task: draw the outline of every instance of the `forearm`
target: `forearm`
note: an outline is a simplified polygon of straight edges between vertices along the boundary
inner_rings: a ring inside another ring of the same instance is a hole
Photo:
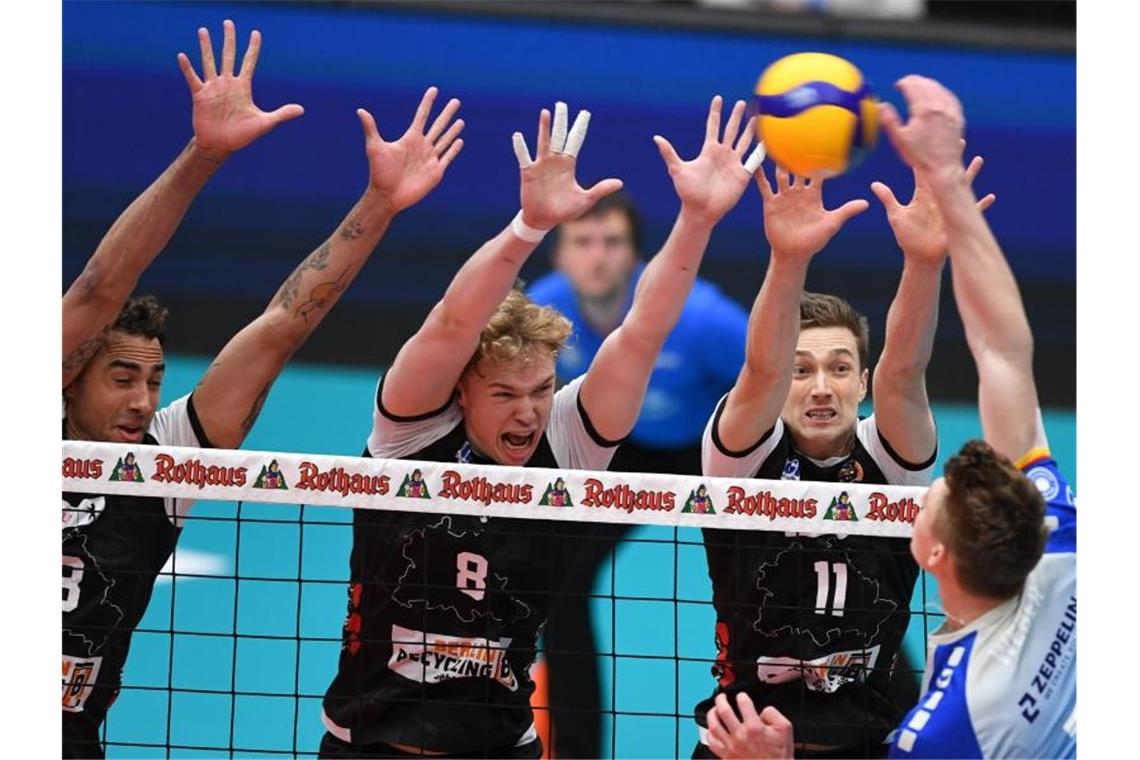
[[[1008,360],[1030,361],[1032,354],[1032,336],[1016,282],[1002,252],[959,169],[944,171],[932,180],[935,198],[943,217],[948,236],[954,294],[970,346],[977,359],[981,353],[995,353]]]
[[[220,165],[217,161],[205,157],[192,140],[175,160],[118,218],[105,235],[81,274],[65,295],[65,310],[69,300],[74,302],[96,300],[116,303],[115,313],[130,294],[142,273],[169,241],[194,199]]]
[[[266,316],[272,319],[285,350],[290,353],[301,345],[335,304],[363,267],[385,233],[395,214],[382,197],[370,190],[363,195],[329,238],[303,261],[282,285],[266,309]]]
[[[638,283],[630,311],[621,328],[633,340],[648,347],[652,354],[649,358],[651,371],[657,352],[675,326],[694,283],[713,228],[712,224],[691,214],[682,209],[668,238],[662,248],[646,267]]]
[[[876,371],[876,378],[883,377],[897,384],[922,384],[932,353],[938,320],[940,289],[943,263],[918,262],[907,258],[897,292],[888,312],[884,345]]]
[[[774,252],[771,257],[765,278],[749,317],[744,367],[753,377],[790,377],[790,370],[799,332],[800,301],[805,285],[808,262],[783,259]]]
[[[497,235],[482,245],[459,269],[441,300],[425,324],[425,328],[436,329],[447,333],[456,350],[465,349],[469,354],[486,324],[515,284],[523,266],[538,245],[518,238],[509,225]]]
[[[696,218],[682,210],[666,243],[645,269],[639,281],[631,309],[620,327],[605,340],[590,367],[580,392],[580,399],[601,435],[610,440],[622,439],[632,430],[640,410],[656,360],[667,337],[677,323],[693,284],[713,227],[712,223]]]
[[[382,199],[366,192],[330,237],[297,267],[274,296],[264,313],[233,337],[222,350],[200,382],[195,392],[195,404],[202,424],[215,446],[238,447],[252,427],[272,385],[293,353],[299,348],[333,306],[364,265],[388,227],[394,215]]]

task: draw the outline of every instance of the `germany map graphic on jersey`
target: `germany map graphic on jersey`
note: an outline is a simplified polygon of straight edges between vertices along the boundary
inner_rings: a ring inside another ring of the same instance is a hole
[[[406,475],[401,485],[396,494],[397,497],[430,499],[426,483],[423,479],[421,471],[417,469],[410,474]]]
[[[858,522],[854,505],[850,500],[848,493],[844,490],[838,497],[834,497],[823,517],[824,520],[832,520]]]
[[[78,542],[68,540],[77,534],[73,531],[65,531],[64,541],[65,551],[79,560],[81,586],[77,592],[83,605],[79,613],[83,619],[82,630],[69,628],[65,614],[63,634],[72,651],[81,650],[84,657],[96,657],[107,643],[125,616],[123,609],[110,600],[117,581],[104,573],[97,558],[87,548],[88,535],[78,534]],[[65,561],[70,557],[65,555],[64,570],[73,574],[77,569]]]
[[[405,608],[422,607],[428,611],[451,612],[463,623],[472,623],[478,618],[488,619],[499,625],[506,625],[529,617],[532,613],[531,608],[507,590],[507,578],[489,567],[481,587],[465,589],[457,584],[457,559],[478,556],[472,550],[488,551],[479,539],[484,530],[453,528],[452,516],[443,516],[437,523],[405,533],[400,554],[407,563],[392,593],[392,600]]]
[[[272,460],[268,466],[263,465],[260,472],[253,485],[253,488],[266,489],[288,490],[288,486],[276,460]]]
[[[691,491],[681,513],[712,514],[716,514],[715,509],[712,501],[707,492],[706,486],[702,484],[695,490]]]
[[[109,480],[114,481],[139,482],[144,482],[144,480],[134,454],[130,452],[123,457],[119,458],[110,476]]]
[[[554,482],[549,484],[540,500],[539,504],[544,506],[563,507],[570,507],[574,506],[573,502],[562,478],[558,478]]]
[[[761,599],[753,628],[759,635],[770,638],[808,637],[816,647],[824,647],[843,639],[845,644],[855,643],[868,649],[877,643],[882,628],[899,608],[898,602],[883,597],[880,582],[861,571],[853,553],[845,548],[836,536],[814,540],[815,546],[806,547],[800,539],[791,543],[757,568],[756,585]],[[820,570],[824,571],[825,582],[831,584],[836,564],[844,567],[843,593],[846,609],[836,601],[837,588],[830,589],[821,611],[809,609],[815,599]],[[822,561],[812,563],[817,555]],[[819,569],[812,574],[813,564]]]

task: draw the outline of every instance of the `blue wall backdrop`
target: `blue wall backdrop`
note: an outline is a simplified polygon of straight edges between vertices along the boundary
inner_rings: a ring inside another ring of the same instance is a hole
[[[819,48],[856,61],[881,96],[902,105],[892,82],[916,71],[940,79],[958,93],[967,111],[969,149],[988,158],[977,188],[999,196],[990,219],[1022,283],[1038,340],[1052,359],[1053,382],[1043,393],[1050,403],[1074,404],[1075,286],[1075,62],[1073,54],[985,51],[891,43],[404,12],[378,9],[283,4],[65,3],[63,29],[64,281],[71,282],[115,215],[159,173],[190,137],[189,99],[174,57],[181,49],[197,60],[196,27],[210,27],[219,51],[221,19],[234,18],[242,45],[255,26],[265,35],[254,95],[263,108],[299,101],[307,112],[232,158],[200,197],[167,251],[145,275],[140,287],[194,310],[194,321],[172,324],[174,347],[194,351],[215,350],[242,320],[265,304],[294,265],[332,230],[363,189],[366,173],[355,107],[367,106],[387,135],[402,133],[423,90],[432,84],[463,100],[466,148],[434,194],[399,218],[339,310],[300,357],[366,364],[389,358],[438,296],[461,260],[506,224],[518,206],[517,168],[509,143],[513,130],[533,135],[538,109],[560,99],[594,114],[578,174],[586,180],[619,175],[646,213],[648,256],[665,237],[678,205],[651,135],[668,135],[684,156],[696,153],[710,96],[748,98],[762,68],[783,54]],[[848,225],[814,266],[808,287],[840,291],[881,326],[902,262],[869,183],[879,178],[907,197],[910,175],[885,142],[861,168],[828,184],[824,194],[832,205],[852,197],[868,197],[874,208]],[[743,304],[752,302],[767,256],[759,197],[751,189],[714,234],[703,271]],[[935,370],[962,363],[960,326],[948,301]],[[974,387],[969,372],[933,371],[934,392],[966,399]],[[365,345],[351,326],[359,321],[386,325]],[[523,273],[535,277],[548,266],[541,251]]]

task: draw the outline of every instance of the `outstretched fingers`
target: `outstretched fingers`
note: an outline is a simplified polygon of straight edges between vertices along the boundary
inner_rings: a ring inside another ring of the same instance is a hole
[[[448,125],[460,106],[460,101],[455,98],[451,98],[448,102],[427,131],[426,136],[429,140],[435,142],[440,135]]]
[[[706,129],[705,142],[717,142],[718,140],[721,119],[722,103],[722,99],[720,95],[715,95],[711,101],[706,123]]]
[[[657,147],[668,169],[672,171],[678,167],[683,162],[670,142],[664,137],[660,135],[654,135],[653,140]]]
[[[382,139],[374,118],[371,113],[362,108],[358,108],[356,112],[361,122],[363,129],[366,142],[374,140],[378,141]]]
[[[238,76],[248,79],[253,78],[259,56],[262,41],[260,31],[254,30],[251,34]]]
[[[540,159],[550,151],[550,129],[551,115],[548,109],[542,108],[539,115],[538,131],[536,149],[536,158]]]
[[[735,142],[739,132],[741,122],[745,113],[746,105],[743,100],[738,100],[734,105],[727,124],[726,124],[722,142],[726,145],[732,146]]]
[[[619,190],[624,186],[622,180],[614,178],[608,178],[600,181],[591,187],[585,190],[587,196],[591,203],[595,203],[602,198]]]
[[[464,142],[461,137],[454,141],[443,155],[439,158],[442,167],[446,169],[462,149]]]
[[[415,113],[410,129],[422,134],[425,130],[425,126],[435,100],[438,94],[438,88],[434,86],[430,86],[425,92]]]
[[[232,76],[234,71],[234,66],[236,58],[236,31],[232,20],[226,19],[223,23],[223,42],[222,63],[221,76]]]
[[[198,36],[201,54],[203,74],[204,81],[208,82],[216,78],[217,74],[212,46],[208,30],[204,27],[198,28]]]
[[[189,58],[184,53],[180,52],[177,57],[178,63],[183,75],[192,94],[197,92],[203,87],[203,83],[194,70]]]
[[[996,195],[993,193],[989,193],[977,202],[978,210],[985,211],[996,202]]]
[[[864,199],[858,199],[849,201],[837,209],[828,213],[837,222],[837,227],[841,226],[854,217],[866,211],[869,207],[868,201]]]
[[[965,171],[965,177],[968,184],[972,184],[973,181],[980,172],[984,165],[984,159],[979,155],[973,158]]]
[[[435,142],[434,146],[436,155],[441,157],[447,151],[458,136],[466,124],[463,119],[458,119],[451,126],[443,136]]]
[[[287,104],[268,113],[268,116],[274,125],[300,117],[304,112],[303,106],[296,104]]]
[[[894,194],[890,187],[879,181],[874,181],[870,186],[872,193],[877,197],[889,214],[893,213],[901,205]]]
[[[755,137],[755,131],[756,117],[754,116],[749,118],[739,139],[734,147],[734,151],[738,157],[743,157],[745,153],[751,145]]]

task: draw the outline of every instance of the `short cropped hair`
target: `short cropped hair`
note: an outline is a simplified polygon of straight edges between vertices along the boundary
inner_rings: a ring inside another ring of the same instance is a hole
[[[995,599],[1008,598],[1020,592],[1028,575],[1041,559],[1047,535],[1044,519],[1044,499],[1033,483],[1007,458],[982,441],[973,440],[966,443],[955,457],[950,458],[945,467],[945,482],[948,488],[947,501],[939,513],[938,530],[954,557],[958,582],[971,593]]]
[[[508,363],[518,359],[529,360],[540,352],[556,357],[572,331],[572,323],[554,308],[537,305],[526,296],[520,286],[516,285],[502,302],[481,332],[479,345],[467,368],[473,367],[481,358],[496,363]]]
[[[151,339],[157,339],[161,346],[165,341],[165,329],[168,309],[161,304],[155,296],[147,296],[132,298],[124,305],[111,329],[130,335],[143,337]]]
[[[803,292],[800,301],[800,330],[811,328],[839,327],[846,328],[854,334],[856,339],[860,369],[868,367],[869,341],[869,324],[867,318],[843,299],[833,295]]]
[[[640,255],[642,248],[643,232],[640,214],[631,197],[623,190],[619,190],[603,197],[577,219],[584,219],[595,218],[616,210],[621,212],[627,218],[633,247],[636,254]],[[561,224],[554,231],[553,249],[556,249],[561,239]]]

